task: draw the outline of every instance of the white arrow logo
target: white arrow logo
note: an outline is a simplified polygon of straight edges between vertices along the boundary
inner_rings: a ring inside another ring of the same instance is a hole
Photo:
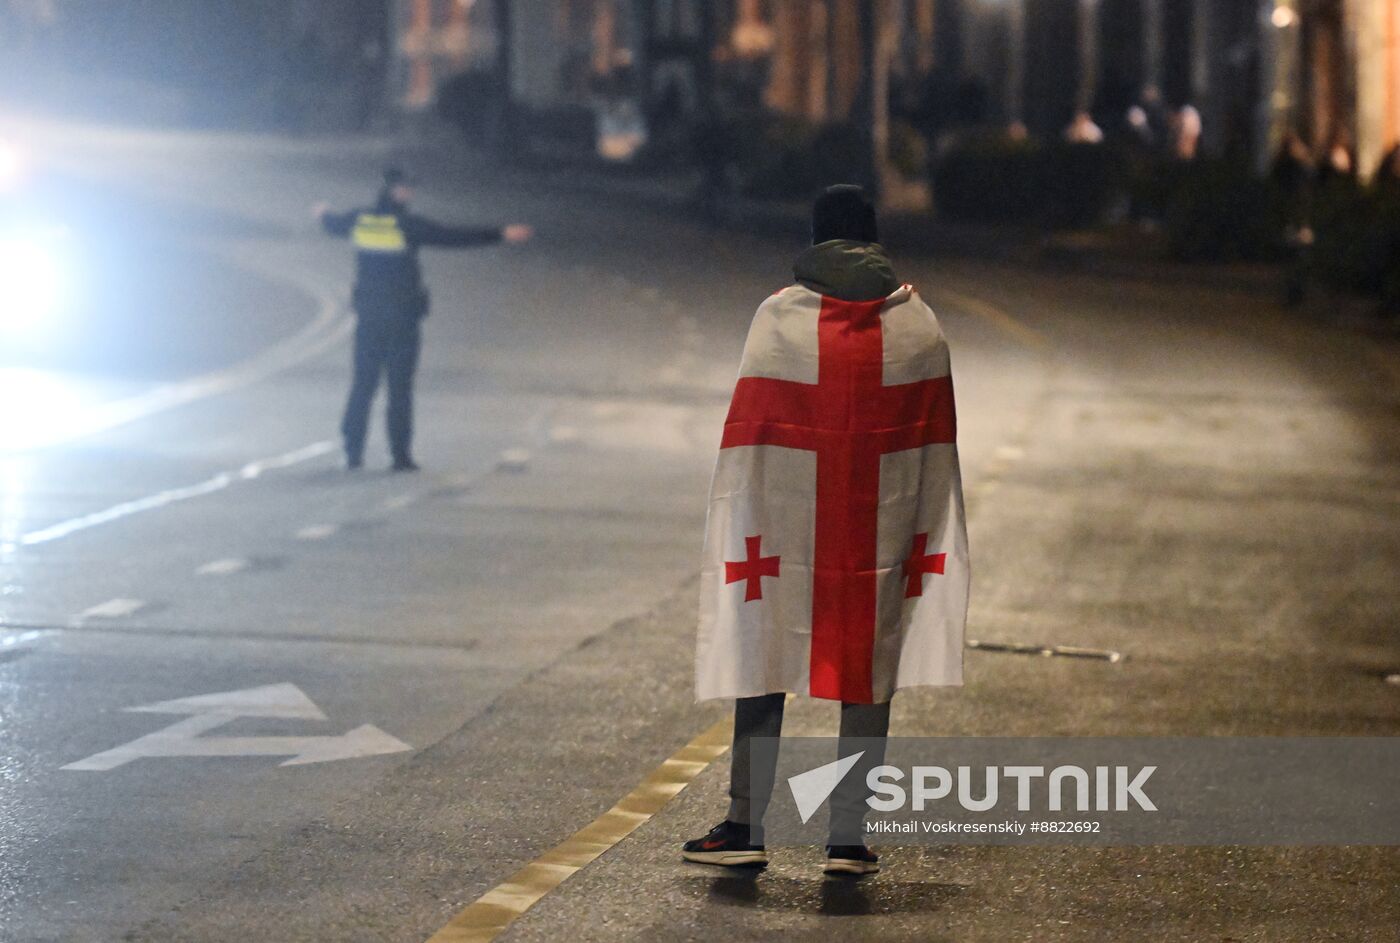
[[[280,765],[289,766],[409,751],[414,748],[369,723],[338,736],[279,736],[201,737],[207,732],[241,717],[265,717],[327,720],[326,715],[295,684],[283,683],[233,691],[196,696],[129,708],[132,712],[193,715],[186,719],[125,744],[61,767],[66,770],[106,771],[143,757],[245,756],[291,756]]]
[[[802,823],[806,824],[859,760],[864,750],[833,762],[789,778],[788,783],[796,804]]]

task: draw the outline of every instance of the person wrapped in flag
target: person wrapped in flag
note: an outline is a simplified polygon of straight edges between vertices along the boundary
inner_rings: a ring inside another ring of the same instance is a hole
[[[787,692],[841,701],[840,754],[865,753],[832,796],[827,872],[865,875],[879,869],[876,856],[864,845],[865,772],[882,762],[891,698],[902,687],[962,684],[962,655],[970,576],[949,351],[936,317],[911,286],[900,283],[878,238],[876,213],[861,187],[828,187],[814,204],[812,246],[795,262],[795,283],[765,300],[754,317],[724,430],[712,486],[703,558],[696,670],[697,699],[736,698],[729,813],[723,823],[683,847],[686,860],[725,865],[765,865],[761,822],[775,775],[776,753],[751,757],[752,738],[779,736]]]

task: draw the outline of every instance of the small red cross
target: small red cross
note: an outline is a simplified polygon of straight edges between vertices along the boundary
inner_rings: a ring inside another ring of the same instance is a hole
[[[907,579],[905,598],[921,597],[923,590],[923,575],[928,573],[942,575],[945,570],[946,553],[925,554],[929,534],[922,533],[915,535],[910,557],[904,562],[903,572]]]
[[[762,599],[761,577],[767,576],[775,578],[779,576],[780,557],[775,555],[766,557],[761,556],[761,535],[745,537],[747,560],[738,562],[725,561],[726,585],[742,580],[746,582],[745,602]]]

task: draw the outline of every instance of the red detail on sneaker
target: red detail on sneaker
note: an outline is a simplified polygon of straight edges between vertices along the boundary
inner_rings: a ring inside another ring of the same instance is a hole
[[[705,840],[701,845],[701,849],[707,851],[721,848],[726,844],[724,840],[712,840]]]

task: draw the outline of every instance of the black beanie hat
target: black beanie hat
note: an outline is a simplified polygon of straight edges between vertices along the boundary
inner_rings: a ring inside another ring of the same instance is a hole
[[[879,240],[874,206],[861,186],[845,184],[828,187],[817,199],[813,207],[812,226],[812,241],[814,245],[838,239],[872,243]]]
[[[402,168],[396,165],[390,165],[383,170],[381,185],[377,200],[378,208],[386,210],[400,205],[394,195],[394,188],[401,185],[410,187],[414,181]]]

